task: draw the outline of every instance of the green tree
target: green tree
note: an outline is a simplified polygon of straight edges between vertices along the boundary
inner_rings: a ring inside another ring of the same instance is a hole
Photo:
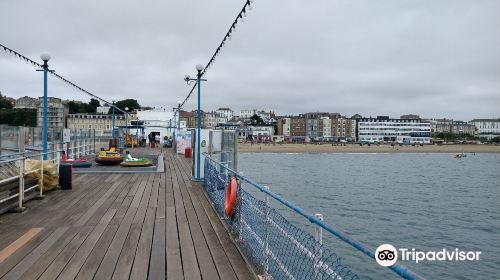
[[[100,107],[101,106],[99,100],[92,98],[89,103],[89,104],[93,109],[94,113],[95,112],[97,111],[97,107]]]
[[[90,99],[92,100],[88,103],[83,103],[74,101],[70,101],[68,104],[70,114],[83,113],[96,113],[97,106],[101,106],[100,105],[99,101],[95,99]]]
[[[126,106],[128,109],[127,113],[136,109],[140,109],[141,107],[137,101],[136,99],[126,99],[116,102],[115,101],[115,106],[121,109],[121,110],[125,110]],[[116,110],[115,109],[115,114],[123,114],[123,112]],[[110,108],[109,112],[111,115],[112,111],[112,108]]]
[[[500,143],[500,136],[497,136],[493,138],[489,141],[492,143]]]
[[[10,100],[5,97],[1,94],[1,92],[0,91],[0,109],[11,109],[13,106],[13,104],[11,104]]]
[[[249,119],[251,120],[251,124],[256,125],[265,125],[265,123],[263,119],[259,116],[256,114],[255,114]]]
[[[22,126],[33,127],[37,126],[36,109],[21,109],[11,108],[9,109],[5,108],[0,110],[0,124],[4,124],[12,126]]]

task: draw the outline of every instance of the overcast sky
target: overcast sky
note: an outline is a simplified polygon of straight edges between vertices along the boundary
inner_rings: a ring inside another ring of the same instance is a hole
[[[338,112],[347,115],[358,113],[365,116],[388,115],[394,118],[406,113],[418,114],[424,117],[447,117],[461,119],[500,117],[500,0],[418,0],[254,0],[253,9],[243,23],[239,24],[232,39],[207,74],[202,91],[202,109],[209,110],[226,105],[236,110],[256,108],[271,109],[280,114],[320,111]],[[0,42],[38,61],[42,51],[51,53],[50,67],[62,75],[105,99],[137,98],[141,105],[172,107],[187,95],[189,88],[182,79],[186,73],[194,76],[196,63],[206,64],[236,15],[244,4],[244,0],[184,0],[180,1],[78,0],[1,0],[0,5]],[[32,67],[1,51],[0,56],[0,90],[5,96],[42,96],[42,75]],[[49,81],[49,96],[88,101],[88,97],[52,77]],[[193,97],[186,105],[185,109],[194,109],[197,101]]]

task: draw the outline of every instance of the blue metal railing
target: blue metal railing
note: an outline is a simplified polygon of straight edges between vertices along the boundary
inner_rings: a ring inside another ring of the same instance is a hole
[[[225,185],[219,186],[223,183],[227,182],[229,175],[236,177],[241,182],[246,182],[246,183],[290,209],[294,212],[306,218],[312,223],[328,232],[368,256],[372,259],[375,260],[374,250],[348,236],[348,235],[327,225],[319,218],[315,215],[310,214],[301,208],[297,206],[278,195],[270,191],[264,186],[263,186],[251,179],[242,175],[236,171],[228,167],[224,164],[212,158],[207,154],[203,154],[206,156],[205,165],[205,189],[214,203],[216,208],[221,207],[220,202],[220,198],[215,197],[210,193],[214,193],[213,185],[217,185],[217,183],[213,183],[214,178],[210,177],[218,176],[221,177],[214,180],[224,181],[226,182],[219,182],[218,188],[224,188]],[[423,278],[405,267],[397,264],[389,267],[388,268],[400,276],[406,279],[423,279]],[[265,204],[258,207],[254,207],[254,212],[259,210],[265,208]],[[239,197],[241,197],[243,192],[247,197],[250,194],[241,189]],[[215,175],[211,174],[215,168],[216,171],[218,166],[219,174]],[[245,206],[245,201],[241,201],[236,205]],[[219,208],[219,215],[224,213],[222,203],[222,212]],[[262,200],[258,203],[262,204]],[[358,278],[356,276],[352,278]]]

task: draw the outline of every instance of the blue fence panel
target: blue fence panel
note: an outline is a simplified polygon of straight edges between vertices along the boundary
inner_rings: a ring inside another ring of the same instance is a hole
[[[230,218],[224,215],[224,202],[227,183],[232,175],[239,179],[238,175],[209,160],[205,160],[205,175],[204,188],[218,214],[225,219],[226,224],[234,238],[238,241],[240,249],[248,260],[257,268],[259,273],[272,276],[273,279],[359,279],[357,275],[332,251],[319,242],[312,234],[301,229],[291,223],[265,201],[257,198],[242,187],[242,181],[238,182],[238,198],[233,216]]]

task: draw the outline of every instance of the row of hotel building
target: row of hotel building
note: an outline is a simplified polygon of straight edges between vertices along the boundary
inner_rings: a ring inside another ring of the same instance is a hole
[[[369,143],[399,143],[412,144],[417,143],[428,144],[432,142],[432,137],[440,133],[446,133],[468,135],[489,138],[500,136],[500,119],[475,119],[469,122],[457,121],[446,119],[422,119],[416,115],[404,115],[397,119],[386,116],[379,116],[366,118],[357,114],[351,117],[346,117],[336,113],[308,113],[295,116],[278,118],[277,129],[277,135],[283,135],[284,140],[289,142],[342,141]]]
[[[220,108],[211,112],[200,111],[202,128],[228,129],[236,130],[241,139],[254,140],[272,140],[292,142],[336,141],[347,141],[373,143],[386,142],[409,143],[431,143],[432,137],[439,133],[465,134],[488,138],[500,136],[500,118],[494,119],[475,119],[468,122],[445,119],[423,119],[416,115],[404,115],[399,118],[390,118],[386,116],[371,117],[367,118],[357,114],[350,117],[343,116],[337,113],[317,112],[300,114],[295,116],[277,116],[271,111],[253,109],[236,111],[229,108]],[[49,98],[49,127],[79,129],[93,129],[105,135],[111,135],[113,119],[111,115],[107,114],[109,107],[98,108],[97,113],[93,114],[69,114],[65,102],[57,98]],[[128,119],[123,115],[115,115],[115,127],[139,123],[144,126],[153,129],[166,131],[173,127],[194,128],[198,125],[197,111],[180,111],[180,121],[178,115],[169,110],[160,108],[151,110],[140,110],[129,114]],[[24,96],[16,101],[16,108],[36,108],[39,127],[43,125],[43,118],[41,100]],[[261,123],[256,124],[252,118],[255,114],[261,119]]]

